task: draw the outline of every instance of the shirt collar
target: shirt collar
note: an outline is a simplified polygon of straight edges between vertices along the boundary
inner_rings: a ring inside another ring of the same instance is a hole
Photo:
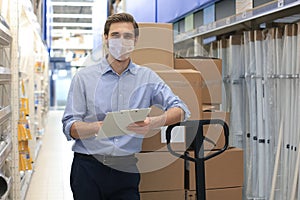
[[[100,73],[103,75],[109,72],[113,72],[113,69],[112,68],[107,61],[108,60],[104,57],[101,62],[100,67]],[[124,71],[127,71],[135,75],[137,72],[137,68],[136,64],[133,63],[131,59],[127,69]]]

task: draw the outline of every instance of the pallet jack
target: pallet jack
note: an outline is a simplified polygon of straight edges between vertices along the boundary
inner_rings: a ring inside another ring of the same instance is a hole
[[[185,160],[186,161],[190,161],[195,162],[196,186],[196,200],[206,200],[205,172],[205,167],[204,163],[205,161],[214,157],[224,152],[228,148],[229,138],[229,129],[227,124],[223,120],[217,119],[210,119],[206,120],[190,120],[168,126],[166,132],[167,147],[170,153],[175,156]],[[219,150],[212,153],[204,157],[204,148],[203,141],[208,139],[203,134],[203,126],[211,124],[216,124],[221,125],[223,129],[223,133],[225,137],[225,143],[223,147]],[[187,135],[191,136],[193,139],[189,148],[187,149],[193,149],[195,157],[194,158],[189,156],[185,152],[183,155],[175,152],[172,148],[170,143],[171,141],[171,135],[172,129],[177,126],[185,126]]]

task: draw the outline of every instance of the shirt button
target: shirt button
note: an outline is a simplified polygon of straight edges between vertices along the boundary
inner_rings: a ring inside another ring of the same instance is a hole
[[[118,139],[115,139],[115,142],[118,142]]]

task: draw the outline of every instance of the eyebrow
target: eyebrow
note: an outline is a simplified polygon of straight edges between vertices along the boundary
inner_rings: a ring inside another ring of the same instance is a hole
[[[109,35],[114,38],[119,38],[123,36],[124,39],[134,39],[135,38],[135,34],[129,32],[125,32],[121,34],[120,32],[113,32]]]
[[[113,32],[109,33],[112,35],[120,34],[120,32]]]
[[[134,35],[134,33],[128,32],[124,32],[123,35]],[[119,32],[115,31],[117,32],[112,32],[109,34],[114,35],[118,35],[121,33]]]

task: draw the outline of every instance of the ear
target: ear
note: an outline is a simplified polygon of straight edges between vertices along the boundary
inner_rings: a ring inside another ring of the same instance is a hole
[[[108,35],[105,34],[104,37],[104,42],[107,47],[108,47]]]
[[[135,47],[138,41],[138,37],[135,37],[134,41],[134,45]]]

